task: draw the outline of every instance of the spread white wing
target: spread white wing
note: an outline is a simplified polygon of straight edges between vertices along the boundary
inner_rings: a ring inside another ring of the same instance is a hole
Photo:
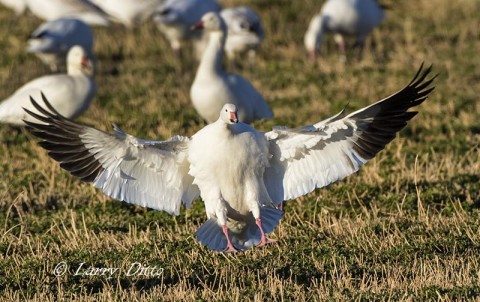
[[[269,147],[272,155],[270,163],[264,174],[264,181],[271,198],[276,205],[285,200],[296,198],[341,179],[353,173],[385,147],[417,112],[407,110],[422,103],[433,89],[428,87],[436,77],[425,80],[430,71],[431,67],[422,72],[423,64],[413,79],[406,87],[394,94],[369,106],[342,117],[343,111],[333,117],[312,125],[294,129],[290,129],[277,127],[264,134],[270,143]]]
[[[39,122],[26,122],[32,134],[44,140],[39,144],[49,152],[49,156],[60,162],[60,166],[81,179],[88,182],[92,182],[95,187],[102,189],[105,194],[119,200],[159,210],[163,210],[171,214],[178,214],[182,200],[187,207],[200,194],[197,186],[192,184],[193,178],[188,174],[189,164],[187,160],[188,137],[175,136],[166,141],[149,141],[140,139],[124,133],[116,127],[114,135],[86,126],[79,124],[60,115],[49,103],[46,98],[42,95],[46,108],[43,108],[32,99],[32,103],[40,114],[25,110]]]

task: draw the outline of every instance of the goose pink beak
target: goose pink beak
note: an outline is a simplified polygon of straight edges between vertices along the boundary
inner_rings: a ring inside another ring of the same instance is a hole
[[[194,24],[191,28],[191,30],[196,30],[203,29],[204,27],[204,23],[201,19],[198,23]]]
[[[233,123],[238,123],[238,119],[237,112],[230,112],[230,121]]]
[[[81,65],[85,67],[89,67],[90,65],[90,61],[88,57],[84,56],[81,61]]]

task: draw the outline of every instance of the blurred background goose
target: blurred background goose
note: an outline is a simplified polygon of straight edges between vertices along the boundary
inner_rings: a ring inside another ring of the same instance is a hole
[[[163,2],[163,0],[89,0],[93,3],[100,8],[105,12],[110,15],[115,22],[121,23],[127,27],[131,28],[139,25],[151,16],[155,8]]]
[[[58,71],[61,66],[65,66],[66,56],[71,47],[75,45],[81,46],[90,58],[93,58],[92,54],[93,44],[93,33],[89,26],[81,20],[69,18],[62,18],[43,23],[32,33],[28,41],[27,51],[34,54],[38,57],[54,71]]]
[[[239,75],[225,72],[222,66],[222,62],[227,31],[225,22],[217,12],[209,12],[202,17],[200,21],[193,27],[205,30],[208,40],[208,44],[203,54],[193,83],[191,87],[190,94],[193,105],[202,118],[211,123],[217,120],[219,110],[227,103],[231,103],[237,106],[239,113],[239,118],[246,123],[251,123],[258,119],[274,117],[271,110],[261,94],[257,91],[249,81]]]
[[[27,8],[27,5],[26,1],[28,0],[0,0],[0,3],[5,6],[14,11],[17,16],[18,16],[24,13]]]
[[[29,117],[22,108],[26,108],[36,112],[30,101],[30,96],[38,99],[43,92],[51,101],[52,106],[59,112],[66,117],[73,118],[84,112],[89,106],[95,94],[96,86],[92,76],[94,71],[92,62],[85,51],[81,46],[75,46],[70,49],[67,58],[67,74],[59,74],[43,76],[33,80],[27,83],[17,90],[9,97],[0,103],[0,122],[16,125],[24,125],[23,120]]]
[[[29,9],[33,14],[42,19],[48,21],[64,17],[76,18],[81,20],[90,25],[97,26],[106,26],[110,25],[109,16],[102,10],[88,0],[27,0],[27,4]]]
[[[178,58],[180,55],[180,51],[186,41],[193,41],[196,56],[199,58],[203,48],[202,33],[197,31],[192,31],[191,28],[205,13],[212,11],[220,11],[221,7],[215,0],[167,0],[156,9],[153,15],[153,19],[159,30],[163,33]]]
[[[344,60],[345,58],[345,44],[343,35],[356,36],[356,44],[359,50],[357,57],[359,60],[362,55],[366,38],[371,32],[376,27],[384,20],[384,13],[382,7],[374,0],[328,0],[322,7],[320,13],[312,18],[307,31],[304,37],[304,45],[309,55],[310,59],[314,60],[322,42],[325,33],[333,33],[335,41]]]
[[[221,12],[221,17],[224,19],[228,29],[228,33],[225,45],[225,51],[228,58],[233,59],[240,54],[247,53],[252,64],[257,50],[264,38],[264,31],[261,22],[261,20],[257,13],[250,8],[241,6],[243,7],[224,8]]]

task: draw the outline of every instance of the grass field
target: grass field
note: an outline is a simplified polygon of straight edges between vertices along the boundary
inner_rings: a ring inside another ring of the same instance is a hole
[[[389,95],[407,84],[421,63],[434,64],[434,71],[439,73],[432,96],[418,108],[420,112],[390,145],[355,175],[286,204],[286,215],[272,236],[279,242],[266,248],[256,248],[243,253],[225,255],[207,250],[192,235],[205,219],[205,212],[200,199],[176,217],[113,200],[69,175],[58,166],[26,131],[0,124],[0,300],[24,300],[51,301],[75,299],[97,301],[190,300],[445,300],[480,299],[480,15],[480,2],[475,0],[422,0],[392,1],[388,18],[374,34],[361,62],[340,63],[331,37],[327,38],[316,65],[306,61],[302,38],[311,16],[320,9],[321,1],[260,0],[232,1],[223,4],[248,4],[260,12],[266,32],[266,38],[253,68],[239,66],[235,69],[251,80],[268,101],[276,117],[272,120],[255,123],[258,129],[267,130],[274,125],[300,126],[327,118],[348,104],[350,112]],[[189,87],[193,80],[196,63],[188,52],[179,63],[153,24],[146,24],[132,32],[119,27],[95,29],[98,63],[96,77],[98,91],[92,107],[79,120],[107,131],[113,121],[127,132],[144,138],[165,139],[176,134],[191,135],[205,125],[189,102]],[[6,97],[22,84],[49,71],[37,59],[24,51],[26,38],[41,21],[28,15],[17,18],[2,7],[0,13],[0,98]],[[113,275],[86,275],[88,267],[119,268]],[[53,272],[60,262],[69,266],[67,272],[58,278]],[[149,269],[133,274],[140,264]]]

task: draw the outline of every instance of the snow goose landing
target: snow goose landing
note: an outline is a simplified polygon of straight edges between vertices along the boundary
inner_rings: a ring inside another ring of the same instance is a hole
[[[251,123],[257,119],[268,118],[272,118],[273,114],[261,94],[255,89],[251,83],[244,78],[236,74],[231,74],[224,71],[222,67],[222,62],[227,31],[226,25],[223,19],[215,12],[209,12],[202,17],[200,21],[193,28],[200,29],[204,29],[208,37],[208,44],[202,56],[193,84],[192,83],[190,94],[193,105],[202,118],[204,118],[210,124],[218,119],[218,113],[225,103],[234,103],[238,108],[240,121],[247,123]]]
[[[0,103],[0,122],[18,125],[24,125],[23,119],[30,118],[21,107],[33,110],[35,110],[29,100],[29,96],[40,97],[41,90],[50,99],[53,107],[64,116],[69,118],[73,118],[81,114],[88,108],[95,93],[95,83],[93,79],[93,66],[91,61],[81,46],[73,46],[68,53],[67,62],[67,74],[58,74],[43,76],[27,83],[20,88],[12,95]]]
[[[165,141],[152,141],[140,139],[124,133],[115,127],[115,136],[80,124],[59,115],[44,97],[45,109],[31,99],[39,114],[27,111],[37,122],[26,121],[32,134],[44,140],[39,144],[49,151],[50,156],[61,163],[61,167],[85,181],[91,182],[109,196],[128,202],[178,215],[182,201],[187,207],[200,194],[204,202],[208,220],[197,230],[196,235],[200,242],[211,249],[219,251],[231,251],[247,249],[254,245],[262,245],[272,242],[265,235],[272,232],[284,213],[276,208],[282,201],[298,197],[343,178],[353,173],[385,147],[417,112],[407,110],[422,103],[433,89],[429,87],[434,78],[426,79],[431,67],[424,71],[420,68],[413,80],[404,88],[390,96],[344,117],[339,114],[315,124],[295,129],[277,128],[265,133],[257,131],[249,125],[238,122],[237,108],[231,104],[224,105],[216,122],[206,126],[190,138],[177,136]]]
[[[43,23],[32,33],[28,41],[27,51],[34,54],[38,57],[54,71],[58,71],[60,66],[64,66],[67,53],[72,46],[77,45],[81,46],[86,52],[89,57],[92,58],[93,34],[89,26],[81,20],[69,18],[62,18]]]
[[[345,57],[345,44],[342,35],[347,35],[356,36],[356,42],[359,48],[358,58],[361,57],[364,46],[365,40],[369,33],[383,21],[384,17],[384,12],[376,0],[328,0],[323,6],[320,13],[312,18],[304,38],[305,47],[311,59],[315,59],[316,54],[320,47],[324,33],[332,33],[341,53],[343,60]]]

